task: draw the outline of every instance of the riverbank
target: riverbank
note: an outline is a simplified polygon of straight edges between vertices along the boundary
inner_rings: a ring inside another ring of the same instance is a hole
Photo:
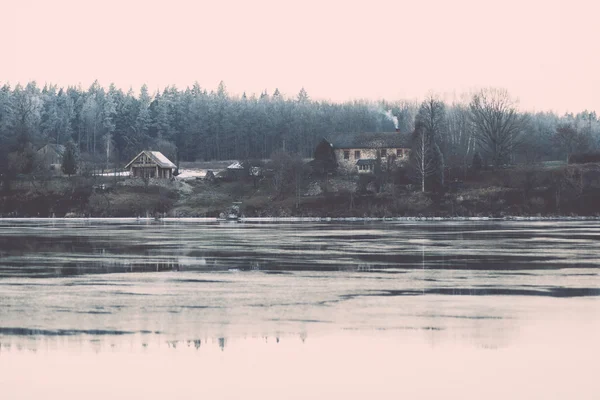
[[[482,171],[465,176],[462,180],[455,179],[441,189],[423,193],[400,174],[390,175],[382,182],[349,175],[319,177],[307,175],[299,183],[282,187],[270,174],[259,180],[245,179],[207,181],[202,179],[146,180],[119,177],[57,177],[42,179],[28,177],[12,182],[0,192],[0,217],[108,217],[215,218],[233,203],[240,203],[241,214],[247,218],[346,218],[355,219],[384,218],[539,218],[600,217],[600,166],[596,164],[562,166],[553,169],[533,166],[517,167],[494,171]]]

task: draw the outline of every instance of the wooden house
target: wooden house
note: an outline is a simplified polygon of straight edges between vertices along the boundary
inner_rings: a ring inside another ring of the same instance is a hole
[[[65,146],[61,145],[53,144],[48,144],[40,148],[37,152],[37,156],[41,163],[49,168],[59,171],[61,169],[62,159],[63,155],[65,151]]]
[[[396,132],[379,132],[377,133],[352,133],[335,135],[324,139],[317,145],[315,152],[315,159],[326,157],[319,161],[324,164],[336,163],[338,169],[346,172],[373,173],[376,160],[380,158],[382,166],[407,162],[410,150],[410,140],[409,135]]]
[[[165,156],[161,152],[144,150],[140,153],[129,163],[124,167],[129,170],[132,177],[151,178],[164,178],[168,179],[173,177],[173,174],[176,169],[176,165],[173,163]]]

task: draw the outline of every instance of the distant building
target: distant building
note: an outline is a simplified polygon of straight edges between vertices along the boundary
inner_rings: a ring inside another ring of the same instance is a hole
[[[140,153],[129,163],[125,167],[125,169],[129,169],[132,177],[153,178],[170,178],[174,176],[173,174],[176,168],[176,165],[160,152],[156,151],[151,151],[145,150]]]
[[[47,144],[38,150],[37,153],[38,158],[43,165],[53,170],[60,171],[62,162],[63,155],[65,151],[65,146],[61,145],[53,144]]]
[[[319,161],[325,165],[336,164],[339,169],[347,172],[372,173],[377,159],[381,159],[382,165],[389,165],[393,163],[402,163],[408,160],[410,149],[410,142],[409,135],[396,132],[381,132],[377,133],[352,133],[335,135],[324,139],[318,144],[315,150],[315,161]]]
[[[238,180],[243,178],[249,175],[248,170],[238,161],[236,161],[231,164],[223,171],[218,175],[222,178],[229,180]]]

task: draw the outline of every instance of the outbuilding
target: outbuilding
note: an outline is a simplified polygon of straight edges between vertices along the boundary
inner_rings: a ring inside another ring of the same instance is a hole
[[[53,144],[47,144],[41,148],[37,151],[37,155],[43,165],[53,170],[59,171],[61,166],[63,156],[65,152],[65,146],[61,145]]]

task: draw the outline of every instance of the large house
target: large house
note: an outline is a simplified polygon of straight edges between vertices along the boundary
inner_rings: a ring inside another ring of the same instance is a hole
[[[145,150],[140,153],[129,163],[125,167],[125,169],[129,169],[132,177],[153,178],[170,178],[174,176],[173,174],[177,166],[161,153],[162,152]]]
[[[324,138],[317,146],[315,150],[315,160],[324,165],[336,164],[339,169],[347,172],[372,173],[377,160],[381,160],[382,165],[389,165],[393,163],[401,163],[407,161],[410,150],[410,141],[408,135],[397,132],[381,132],[377,133],[354,133],[334,135],[329,138]]]

